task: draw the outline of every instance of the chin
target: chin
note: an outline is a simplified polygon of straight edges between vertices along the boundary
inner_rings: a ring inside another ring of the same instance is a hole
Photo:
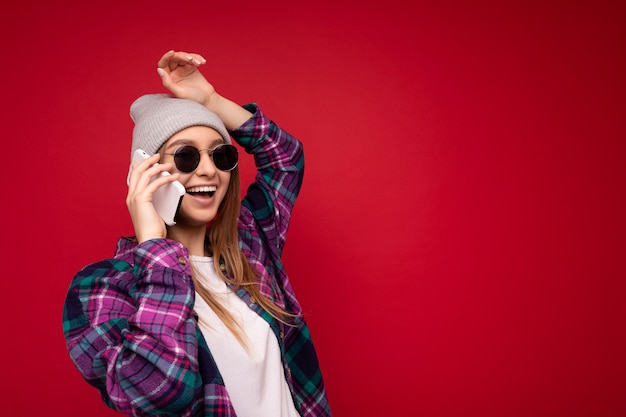
[[[186,214],[180,213],[176,220],[177,224],[178,225],[190,227],[202,227],[213,221],[216,217],[216,213],[210,213],[212,214],[190,216]]]

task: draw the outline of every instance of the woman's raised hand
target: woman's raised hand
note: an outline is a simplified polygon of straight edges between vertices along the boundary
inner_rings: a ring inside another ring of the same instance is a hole
[[[188,99],[198,102],[214,113],[218,115],[228,130],[236,129],[252,116],[250,112],[229,99],[218,94],[213,86],[207,81],[198,68],[207,62],[205,58],[198,54],[179,51],[169,51],[160,58],[157,70],[164,86],[176,97]]]
[[[164,54],[158,62],[157,72],[161,78],[163,84],[175,97],[189,99],[195,101],[210,109],[214,106],[213,101],[217,101],[219,97],[214,88],[201,73],[198,68],[206,63],[206,59],[198,54],[172,50]]]

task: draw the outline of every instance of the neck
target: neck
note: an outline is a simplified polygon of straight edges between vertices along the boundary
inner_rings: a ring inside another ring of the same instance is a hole
[[[206,231],[207,230],[206,225],[191,227],[177,224],[168,228],[168,237],[181,243],[188,249],[189,255],[198,256],[207,256],[205,245]]]

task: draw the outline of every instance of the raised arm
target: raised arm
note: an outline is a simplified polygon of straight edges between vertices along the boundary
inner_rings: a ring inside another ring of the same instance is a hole
[[[200,54],[169,51],[159,59],[157,70],[165,87],[177,97],[194,100],[219,116],[233,137],[246,151],[254,156],[257,169],[256,181],[250,186],[243,202],[242,219],[245,228],[260,228],[268,241],[281,253],[284,244],[293,206],[301,185],[304,166],[304,157],[301,143],[264,115],[256,105],[241,106],[217,93],[215,89],[200,72],[199,68],[207,62]]]
[[[292,211],[297,196],[300,190],[304,173],[304,159],[303,146],[298,140],[282,129],[265,115],[255,104],[244,106],[254,112],[254,116],[238,129],[231,132],[234,139],[249,153],[253,154],[257,170],[255,180],[248,189],[243,204],[240,220],[244,228],[254,227],[254,223],[262,230],[265,237],[277,250],[277,255],[281,254],[285,242]]]
[[[220,95],[201,73],[198,68],[208,62],[201,55],[184,52],[169,51],[161,57],[158,63],[157,71],[164,85],[174,96],[193,100],[201,104],[214,113],[218,115],[228,130],[236,130],[253,115],[249,111],[228,99]]]

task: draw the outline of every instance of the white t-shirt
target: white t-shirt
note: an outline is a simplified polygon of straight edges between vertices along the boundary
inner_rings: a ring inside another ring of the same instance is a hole
[[[285,379],[278,342],[268,323],[246,305],[244,301],[228,288],[225,282],[217,276],[212,257],[191,256],[190,260],[198,275],[198,281],[214,294],[217,301],[228,310],[241,325],[246,339],[248,350],[246,350],[203,299],[196,293],[194,309],[199,316],[200,328],[222,376],[238,417],[300,417],[294,406],[290,391]]]

